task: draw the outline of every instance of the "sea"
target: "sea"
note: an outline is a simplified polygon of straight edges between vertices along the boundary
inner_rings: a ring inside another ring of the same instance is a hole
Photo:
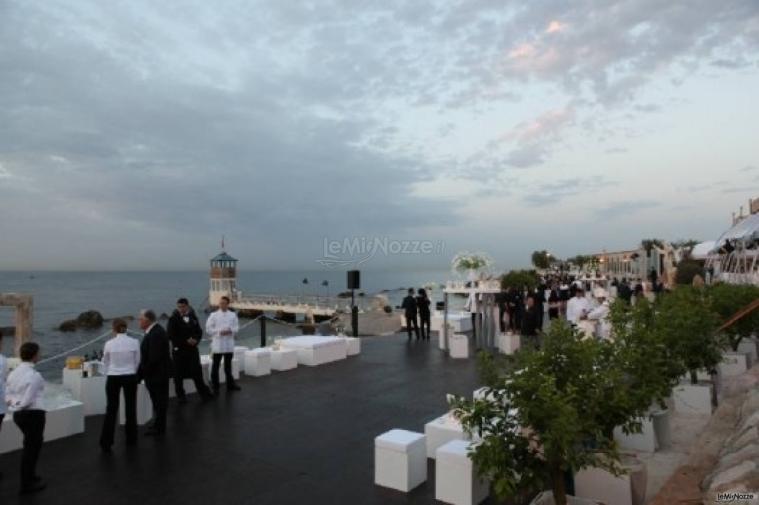
[[[203,310],[207,304],[209,279],[207,271],[169,272],[55,272],[51,271],[29,272],[0,272],[0,292],[16,292],[33,294],[34,300],[33,332],[35,341],[42,345],[42,360],[61,354],[60,358],[45,361],[37,367],[49,381],[59,380],[67,352],[106,333],[109,328],[108,322],[100,329],[62,332],[57,329],[60,323],[88,310],[97,310],[107,319],[125,316],[136,316],[141,309],[150,308],[158,314],[171,314],[179,297],[187,297],[203,322],[206,316]],[[296,295],[333,295],[346,290],[346,272],[337,270],[294,271],[238,271],[237,287],[247,294]],[[452,276],[449,271],[361,271],[362,302],[379,293],[388,297],[391,306],[398,307],[407,287],[420,287],[432,284],[439,286]],[[240,345],[255,347],[260,343],[260,326],[252,323],[241,331],[239,337]],[[299,329],[289,325],[267,323],[267,338],[299,334]],[[0,328],[14,325],[14,313],[11,307],[0,307]],[[83,355],[101,351],[107,336],[71,354]],[[12,338],[4,337],[3,350],[7,356],[12,348]],[[434,302],[442,299],[442,289],[433,289],[430,296]],[[130,323],[130,328],[139,331],[135,320]],[[207,343],[203,343],[201,351],[207,349]]]

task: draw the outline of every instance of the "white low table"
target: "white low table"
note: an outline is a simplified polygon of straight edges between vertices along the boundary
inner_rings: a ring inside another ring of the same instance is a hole
[[[405,492],[408,492],[427,480],[427,461],[425,455],[425,436],[421,434],[399,429],[393,429],[375,438],[375,484],[381,486]]]
[[[467,436],[463,429],[460,422],[453,417],[451,413],[450,412],[425,424],[425,434],[427,442],[426,452],[428,458],[436,458],[436,450],[443,445],[453,440],[467,440]]]
[[[309,366],[317,366],[323,364],[340,360],[346,359],[347,355],[347,349],[346,342],[343,337],[329,336],[299,336],[295,337],[285,338],[280,341],[280,346],[289,349],[293,349],[297,351],[298,355],[298,364]]]
[[[46,414],[46,421],[44,433],[44,441],[49,441],[66,437],[84,432],[84,406],[82,402],[72,399],[69,393],[62,388],[46,383],[46,390],[42,401]],[[0,454],[16,450],[22,448],[23,436],[21,432],[12,420],[13,414],[7,413],[3,421],[3,425],[0,431]]]
[[[244,362],[243,362],[246,375],[257,377],[268,375],[271,373],[271,364],[272,352],[270,348],[259,348],[246,351],[244,357]]]
[[[489,494],[489,483],[479,478],[475,467],[468,454],[471,442],[462,440],[452,440],[436,450],[436,458],[435,498],[441,502],[456,505],[477,505],[486,499]]]
[[[106,376],[98,376],[82,377],[82,369],[72,369],[64,368],[62,374],[62,385],[71,392],[73,398],[83,403],[84,412],[84,416],[99,415],[105,414],[106,410],[106,394],[105,392]]]
[[[280,348],[279,350],[270,349],[270,353],[271,357],[270,362],[271,370],[282,371],[292,370],[298,366],[298,354],[297,350],[293,349]]]

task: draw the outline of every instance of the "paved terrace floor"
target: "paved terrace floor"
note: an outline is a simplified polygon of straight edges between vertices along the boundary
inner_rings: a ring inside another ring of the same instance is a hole
[[[475,359],[453,360],[437,349],[437,341],[407,343],[405,335],[363,338],[361,355],[318,367],[304,367],[259,378],[241,378],[242,392],[222,395],[213,403],[201,404],[195,394],[183,407],[172,401],[169,412],[169,428],[166,438],[158,441],[141,436],[138,448],[125,448],[119,431],[112,455],[101,454],[97,443],[102,416],[87,418],[85,434],[44,444],[39,470],[49,487],[33,497],[17,497],[20,452],[0,455],[0,468],[6,475],[0,486],[0,504],[27,503],[50,505],[80,503],[104,503],[109,505],[198,504],[250,505],[317,504],[345,505],[434,504],[434,464],[429,465],[428,481],[408,495],[373,485],[373,438],[392,427],[422,432],[425,423],[446,411],[445,393],[471,396],[478,383]]]

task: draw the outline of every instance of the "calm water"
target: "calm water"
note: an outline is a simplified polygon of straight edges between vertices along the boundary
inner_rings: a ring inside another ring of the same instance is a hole
[[[56,327],[64,320],[74,318],[81,312],[92,309],[101,312],[105,318],[134,315],[142,308],[152,308],[158,314],[172,312],[176,298],[183,296],[188,297],[202,319],[208,293],[208,272],[0,272],[0,292],[18,292],[31,293],[34,297],[34,339],[43,345],[43,354],[50,356],[66,351],[103,333],[108,327],[93,331],[59,332]],[[247,293],[280,294],[335,294],[346,289],[346,274],[342,271],[265,271],[238,272],[238,287]],[[400,303],[403,293],[399,288],[444,282],[451,275],[446,271],[410,272],[368,272],[362,272],[361,289],[368,295],[385,290],[394,306]],[[254,324],[242,331],[240,336],[245,345],[258,345],[258,325]],[[40,366],[40,370],[50,379],[57,379],[63,363],[61,359]],[[9,308],[0,308],[0,327],[13,326],[13,311]],[[279,325],[267,329],[268,336],[294,334],[297,330]],[[81,354],[102,349],[103,340],[76,353]],[[11,345],[11,339],[4,341],[6,354]],[[310,281],[306,286],[302,282],[304,277]],[[326,279],[328,287],[321,286]]]

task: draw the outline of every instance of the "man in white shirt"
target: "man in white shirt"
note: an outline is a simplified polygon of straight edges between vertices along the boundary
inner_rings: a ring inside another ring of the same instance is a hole
[[[2,431],[3,422],[7,409],[5,394],[5,384],[8,373],[7,359],[1,354],[0,355],[0,431]],[[0,352],[2,351],[2,331],[0,331]],[[0,472],[0,481],[2,480],[3,476],[2,472]]]
[[[213,389],[217,394],[220,388],[219,381],[219,368],[222,358],[224,361],[227,391],[237,391],[241,388],[235,383],[232,373],[232,362],[236,335],[239,330],[239,323],[237,315],[229,309],[229,297],[223,296],[219,302],[219,309],[211,314],[206,321],[206,332],[212,339],[211,347],[212,359],[211,379]]]
[[[39,359],[40,349],[39,345],[33,342],[25,342],[20,349],[20,357],[22,361],[8,377],[6,388],[6,401],[14,421],[24,436],[21,463],[21,494],[27,494],[40,491],[46,487],[36,474],[36,467],[42,445],[46,418],[46,414],[42,402],[42,395],[44,388],[44,381],[41,375],[35,370],[34,365]]]
[[[582,320],[586,318],[587,314],[590,310],[590,305],[588,301],[585,297],[584,289],[578,287],[575,291],[575,296],[568,301],[567,308],[567,321],[571,324],[575,326]]]

